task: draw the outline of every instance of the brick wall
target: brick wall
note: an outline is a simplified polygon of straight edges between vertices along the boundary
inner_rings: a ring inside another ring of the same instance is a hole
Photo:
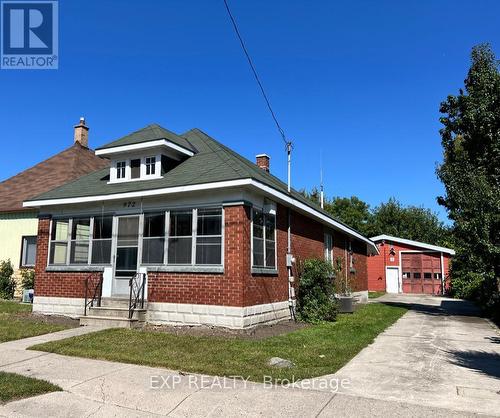
[[[186,303],[228,306],[248,306],[288,300],[288,279],[286,266],[288,209],[278,204],[277,211],[277,257],[278,275],[251,274],[251,209],[246,206],[229,206],[224,209],[224,219],[225,223],[224,258],[225,274],[148,272],[148,301],[155,302]],[[84,297],[84,280],[90,273],[74,273],[46,272],[50,219],[39,219],[35,293],[39,296],[76,297]],[[324,225],[292,211],[292,252],[298,260],[324,257]],[[356,275],[353,282],[354,290],[367,290],[365,243],[354,243]],[[347,238],[343,234],[334,232],[334,255],[345,257],[345,243]]]

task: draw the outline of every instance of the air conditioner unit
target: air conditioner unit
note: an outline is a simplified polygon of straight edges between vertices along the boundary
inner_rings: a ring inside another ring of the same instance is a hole
[[[25,289],[23,290],[22,301],[24,303],[33,303],[34,290],[32,289]]]

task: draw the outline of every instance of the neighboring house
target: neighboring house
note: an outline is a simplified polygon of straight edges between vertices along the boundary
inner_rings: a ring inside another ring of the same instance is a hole
[[[264,322],[280,320],[289,316],[289,263],[294,274],[299,263],[307,258],[326,258],[332,262],[339,256],[345,260],[345,274],[352,274],[354,290],[360,299],[367,299],[367,255],[378,252],[373,242],[337,220],[295,191],[287,192],[287,185],[269,173],[269,156],[260,154],[256,165],[196,128],[179,136],[157,125],[151,125],[97,149],[95,154],[111,158],[111,168],[98,171],[24,202],[25,207],[40,210],[34,312],[78,316],[84,313],[85,293],[95,304],[81,323],[111,323],[116,326],[131,326],[138,317],[152,323],[203,324],[241,328]],[[137,317],[129,302],[130,295],[140,295],[144,279],[146,306]],[[288,224],[290,220],[290,251],[296,261],[288,257]],[[101,295],[103,306],[97,308]],[[96,273],[103,282],[95,281]]]
[[[368,258],[368,287],[370,291],[385,291],[389,293],[409,293],[442,295],[448,282],[449,262],[455,251],[451,249],[391,236],[385,235],[380,235],[370,239],[376,243],[379,250],[379,255]]]
[[[74,141],[72,146],[56,155],[0,183],[0,260],[10,259],[14,267],[16,279],[19,279],[19,268],[34,268],[36,253],[38,225],[38,209],[23,207],[23,201],[41,193],[48,191],[88,173],[107,166],[110,162],[94,155],[93,151],[88,148],[88,130],[82,117],[79,125],[75,126]]]

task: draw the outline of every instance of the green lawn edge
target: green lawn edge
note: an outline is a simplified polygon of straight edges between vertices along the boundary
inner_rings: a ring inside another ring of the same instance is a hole
[[[16,301],[0,300],[0,343],[17,340],[25,338],[37,336],[68,329],[68,326],[48,323],[31,315],[32,308],[32,304],[23,304]]]
[[[62,391],[62,388],[47,381],[24,376],[17,374],[4,372],[0,371],[0,404],[3,404],[12,401],[26,398],[57,391]]]
[[[294,332],[261,340],[254,340],[176,335],[161,332],[121,329],[110,329],[71,338],[35,345],[28,349],[43,351],[65,355],[158,367],[189,373],[195,373],[219,376],[238,376],[261,382],[265,376],[270,376],[277,381],[284,379],[295,381],[334,373],[374,340],[380,333],[399,319],[408,310],[404,308],[375,303],[362,306],[353,314],[339,315],[337,322],[316,324]],[[278,369],[267,366],[267,361],[274,356],[292,360],[296,366],[289,369]]]

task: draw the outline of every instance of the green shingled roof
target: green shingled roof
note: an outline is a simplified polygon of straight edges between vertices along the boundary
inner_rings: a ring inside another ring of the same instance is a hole
[[[74,181],[30,199],[31,201],[84,197],[142,191],[206,183],[243,179],[254,179],[278,191],[288,194],[287,185],[278,178],[263,170],[231,149],[225,146],[198,129],[193,129],[177,137],[189,144],[192,149],[196,149],[196,153],[168,172],[164,174],[163,178],[145,181],[134,181],[123,183],[108,184],[109,178],[109,168],[98,171],[82,177]],[[296,191],[292,189],[290,195],[294,198],[352,230],[350,227],[335,219],[328,213]],[[157,125],[150,125],[142,130],[106,145],[105,147],[117,146],[119,141],[131,141],[130,137],[140,138],[149,131],[156,131],[155,126],[163,132],[169,132]]]
[[[137,131],[104,145],[104,146],[97,148],[99,150],[121,146],[147,142],[162,139],[168,140],[190,151],[196,151],[194,147],[184,138],[156,124],[151,124]]]

